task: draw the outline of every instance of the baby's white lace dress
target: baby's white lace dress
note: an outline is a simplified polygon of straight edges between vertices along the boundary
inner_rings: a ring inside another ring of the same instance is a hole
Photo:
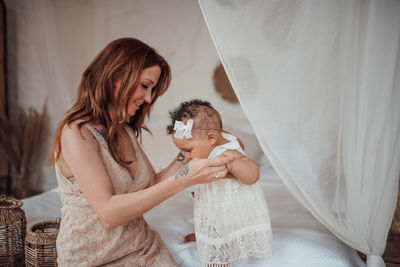
[[[263,257],[272,255],[272,235],[268,207],[259,182],[249,185],[244,184],[235,179],[222,179],[211,183],[196,185],[194,189],[194,219],[197,249],[201,263],[208,267],[225,267],[234,264],[247,261],[250,256]],[[215,147],[208,157],[212,159],[227,150],[236,150],[245,155],[235,136],[223,133],[223,137],[230,142],[216,147]]]

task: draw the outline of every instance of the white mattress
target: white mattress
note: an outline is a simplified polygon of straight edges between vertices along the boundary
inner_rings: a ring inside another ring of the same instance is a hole
[[[314,218],[298,201],[294,199],[284,186],[266,159],[262,158],[260,165],[260,179],[269,207],[273,233],[273,240],[274,256],[267,258],[254,258],[247,262],[236,266],[268,266],[283,267],[287,266],[306,267],[339,267],[365,266],[364,262],[360,259],[356,252],[339,240]],[[145,218],[151,227],[159,233],[171,252],[175,260],[180,266],[191,267],[201,266],[198,260],[195,242],[184,244],[183,239],[185,235],[193,232],[193,212],[192,208],[193,202],[189,188],[164,202],[145,214]],[[57,189],[53,189],[40,195],[28,198],[23,200],[28,226],[41,221],[61,217],[61,203]]]

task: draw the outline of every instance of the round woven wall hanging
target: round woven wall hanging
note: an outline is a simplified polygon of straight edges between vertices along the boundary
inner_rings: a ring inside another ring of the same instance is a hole
[[[213,77],[214,87],[217,93],[225,100],[231,103],[235,104],[239,103],[238,99],[230,83],[222,64],[220,63],[216,68],[214,71]]]

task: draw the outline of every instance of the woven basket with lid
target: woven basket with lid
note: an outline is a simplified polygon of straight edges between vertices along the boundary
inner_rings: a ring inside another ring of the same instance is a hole
[[[26,220],[24,211],[21,208],[23,204],[20,200],[2,195],[0,198],[0,266],[24,266],[24,241],[26,233]]]
[[[25,262],[26,266],[57,266],[57,260],[56,241],[60,225],[60,219],[52,221],[46,221],[35,224],[31,227],[26,236],[25,243]]]

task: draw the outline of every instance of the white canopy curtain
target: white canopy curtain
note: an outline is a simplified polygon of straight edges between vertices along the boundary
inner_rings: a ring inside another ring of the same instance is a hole
[[[367,266],[385,266],[381,256],[385,249],[386,239],[396,205],[400,160],[400,1],[365,1],[271,0],[267,1],[213,0],[198,0],[208,27],[231,83],[267,157],[290,191],[314,216],[339,238],[352,247],[368,255]]]

